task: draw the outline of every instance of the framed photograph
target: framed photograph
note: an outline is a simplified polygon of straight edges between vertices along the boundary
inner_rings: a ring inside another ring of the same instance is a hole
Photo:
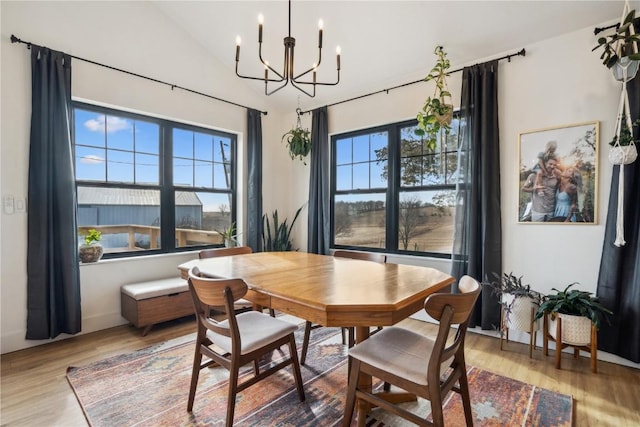
[[[599,136],[599,121],[591,122],[524,132],[519,135],[519,190],[518,222],[534,224],[596,224],[598,156]]]

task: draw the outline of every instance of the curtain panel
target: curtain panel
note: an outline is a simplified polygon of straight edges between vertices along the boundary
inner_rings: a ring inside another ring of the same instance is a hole
[[[328,127],[327,106],[312,111],[312,123],[311,138],[312,144],[310,170],[308,222],[308,253],[328,254],[330,243],[330,224],[329,201],[330,197],[329,180],[329,174],[330,168],[329,157],[330,145],[329,147]]]
[[[42,339],[53,338],[62,333],[73,334],[81,332],[81,309],[76,208],[76,194],[73,155],[70,133],[71,105],[71,56],[32,44],[31,51],[32,85],[32,106],[28,182],[27,312],[27,326],[26,339]]]
[[[254,109],[247,109],[247,153],[248,171],[247,194],[247,221],[246,244],[251,247],[254,252],[262,251],[262,141],[261,112]]]
[[[610,318],[611,324],[602,321],[598,337],[598,348],[640,364],[640,167],[637,160],[631,164],[624,166],[624,217],[626,245],[619,247],[615,246],[618,196],[619,166],[614,166],[613,170],[601,262],[597,288],[597,295],[603,305],[615,312]],[[640,119],[640,75],[627,83],[630,112],[633,121]],[[636,141],[640,140],[640,132],[636,126],[633,134]]]
[[[452,257],[452,274],[458,281],[465,273],[482,282],[495,281],[494,273],[501,277],[502,272],[500,168],[498,114],[498,60],[463,68],[460,132],[458,163],[460,179],[457,189],[453,252]],[[484,329],[497,329],[500,323],[500,306],[497,296],[487,289],[480,295],[470,321],[470,327],[480,326]]]

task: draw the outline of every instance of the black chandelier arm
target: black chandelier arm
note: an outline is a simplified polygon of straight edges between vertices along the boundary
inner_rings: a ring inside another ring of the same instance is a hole
[[[307,70],[296,76],[291,78],[294,80],[294,81],[313,71],[318,69],[321,63],[322,59],[322,49],[323,48],[319,47],[318,52],[318,60],[316,64]]]
[[[268,80],[270,81],[281,82],[285,80],[285,77],[272,67],[263,59],[262,54],[262,42],[259,42],[259,59],[262,64],[268,69],[272,71],[274,73],[279,77],[279,80]],[[286,66],[285,69],[284,73],[286,76]],[[286,63],[286,57],[285,59],[285,65]],[[261,79],[264,80],[266,79]]]
[[[239,73],[238,68],[238,62],[236,62],[236,67],[235,71],[237,76],[246,79],[257,80],[267,82],[279,83],[285,80],[285,78],[277,79],[269,79],[271,78],[266,79],[263,77],[255,77],[243,75]]]
[[[285,87],[289,82],[289,79],[285,79],[285,83],[284,83],[275,89],[271,91],[268,91],[268,83],[269,82],[265,81],[265,95],[269,96],[270,95],[271,95]]]
[[[312,98],[315,97],[316,88],[315,84],[311,83],[313,86],[313,92],[311,93],[307,92],[303,87],[298,86],[298,82],[291,80],[291,82],[292,86],[304,93],[308,96]]]
[[[337,85],[340,81],[340,70],[338,70],[338,76],[336,81],[332,83],[324,82],[307,82],[303,81],[293,80],[296,84],[307,85],[331,86],[333,86]]]

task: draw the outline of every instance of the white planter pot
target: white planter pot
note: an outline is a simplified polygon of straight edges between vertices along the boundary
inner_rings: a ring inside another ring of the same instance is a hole
[[[503,294],[502,297],[503,310],[508,310],[504,312],[505,320],[505,327],[511,330],[517,330],[527,332],[540,330],[540,320],[538,320],[533,323],[533,328],[531,325],[537,306],[532,298],[524,296],[516,296],[512,294]]]
[[[561,342],[573,345],[589,345],[591,342],[591,330],[592,322],[588,317],[582,316],[577,316],[565,314],[556,314],[561,319],[562,337]],[[550,315],[550,319],[548,329],[549,334],[557,341],[559,341],[556,335],[557,329],[557,319],[552,319]]]
[[[610,149],[608,157],[610,162],[615,165],[628,164],[634,162],[637,158],[638,153],[635,144],[631,145],[625,146],[615,146]]]

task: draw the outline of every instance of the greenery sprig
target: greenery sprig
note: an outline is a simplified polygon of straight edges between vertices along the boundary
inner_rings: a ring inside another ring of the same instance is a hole
[[[635,10],[631,10],[627,15],[618,29],[614,34],[598,38],[598,45],[592,49],[592,52],[602,47],[604,50],[600,58],[605,66],[612,68],[621,57],[627,57],[631,60],[640,60],[640,54],[638,51],[638,44],[640,41],[640,34],[632,34],[632,27],[637,20],[635,16]]]
[[[427,81],[435,80],[435,85],[434,94],[426,99],[421,111],[417,114],[418,127],[415,131],[416,135],[427,137],[427,145],[430,150],[435,151],[437,144],[437,135],[443,129],[448,135],[452,127],[450,125],[453,112],[453,107],[451,103],[451,94],[448,90],[446,80],[449,75],[450,62],[447,58],[447,55],[442,46],[437,46],[434,51],[438,58],[436,63],[424,80]]]
[[[89,229],[85,235],[84,238],[85,243],[88,245],[93,244],[91,243],[97,242],[101,240],[101,232],[95,229]]]

